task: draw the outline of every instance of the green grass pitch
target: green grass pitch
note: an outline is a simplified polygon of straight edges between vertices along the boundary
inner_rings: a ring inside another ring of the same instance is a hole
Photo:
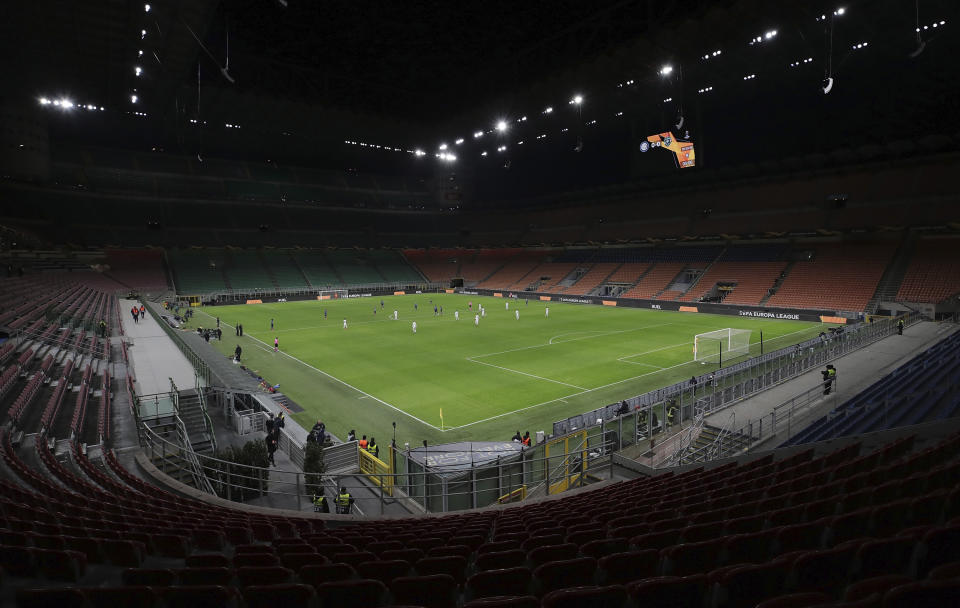
[[[420,445],[424,438],[434,444],[465,440],[505,440],[517,430],[551,432],[554,421],[679,381],[714,367],[692,362],[693,335],[726,327],[753,329],[751,354],[758,354],[761,329],[767,352],[814,336],[824,327],[817,323],[535,301],[510,301],[508,311],[502,298],[445,294],[428,294],[384,297],[365,298],[211,307],[198,310],[191,326],[214,326],[213,316],[219,316],[226,330],[223,341],[210,343],[228,357],[240,341],[244,363],[306,409],[294,418],[307,429],[319,418],[341,439],[352,429],[388,444],[396,421],[398,444]],[[480,304],[488,311],[476,327],[473,321]],[[243,323],[245,336],[238,339],[232,333],[235,324]],[[443,306],[443,316],[434,316],[433,306]],[[280,353],[273,352],[274,337],[279,338]],[[396,309],[399,321],[387,318]]]

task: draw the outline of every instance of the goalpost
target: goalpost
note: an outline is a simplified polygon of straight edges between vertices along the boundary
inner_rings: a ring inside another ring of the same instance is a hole
[[[748,355],[752,330],[727,328],[695,335],[694,343],[694,361],[698,361],[703,364],[712,363],[722,363],[724,358],[733,358]]]
[[[318,296],[318,300],[326,300],[339,299],[347,297],[348,293],[348,289],[335,289],[331,290],[323,290],[319,291]]]

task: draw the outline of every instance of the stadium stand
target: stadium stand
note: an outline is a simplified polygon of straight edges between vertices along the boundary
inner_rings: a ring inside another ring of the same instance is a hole
[[[338,287],[343,285],[343,281],[330,265],[323,253],[316,251],[298,251],[291,255],[294,261],[299,265],[310,284],[315,287]]]
[[[225,269],[225,274],[231,288],[238,290],[249,290],[253,289],[268,290],[276,287],[270,275],[265,268],[257,251],[250,250],[228,249],[222,253],[226,262]]]
[[[296,289],[303,288],[308,286],[306,277],[294,260],[289,252],[270,250],[263,250],[261,254],[262,260],[274,283],[281,289]]]
[[[616,271],[621,265],[617,263],[599,263],[591,266],[589,270],[572,285],[564,290],[567,294],[586,295],[602,285],[605,281],[615,282]],[[635,282],[635,278],[628,281]]]
[[[342,279],[344,284],[372,284],[385,282],[385,278],[378,271],[368,258],[358,251],[344,250],[334,250],[327,252],[326,256],[334,270]]]
[[[399,252],[390,250],[371,250],[369,253],[369,259],[376,267],[382,276],[389,282],[423,282],[423,277],[419,272],[409,265]]]
[[[214,250],[186,249],[173,249],[168,251],[168,257],[174,277],[174,282],[178,292],[182,294],[198,294],[225,290],[228,286],[225,281],[225,260],[223,256],[223,251]]]
[[[655,264],[648,270],[641,280],[628,290],[621,295],[621,297],[628,298],[648,299],[653,298],[659,293],[664,290],[683,269],[687,264],[680,262],[666,262]]]
[[[533,271],[551,252],[536,250],[532,251],[520,250],[516,254],[511,256],[503,262],[503,265],[487,278],[475,286],[479,288],[498,289],[514,289],[519,290],[523,287],[512,287],[521,284],[529,276],[529,281],[523,285],[527,285],[540,277],[533,276]]]
[[[749,305],[757,305],[767,296],[775,281],[787,266],[787,262],[716,262],[700,278],[698,283],[685,294],[681,299],[685,301],[697,301],[706,296],[720,283],[732,285],[733,290],[728,292],[720,291],[721,296],[727,294],[722,301],[727,303]]]
[[[519,291],[529,289],[533,291],[540,291],[550,293],[554,293],[562,291],[560,284],[578,265],[574,263],[547,262],[537,266],[523,279],[508,287]]]
[[[630,607],[677,605],[745,608],[800,592],[836,602],[875,592],[874,601],[956,594],[960,583],[943,577],[958,559],[960,493],[955,485],[960,453],[960,434],[955,433],[931,447],[916,450],[913,434],[888,441],[873,452],[861,455],[861,442],[849,442],[837,449],[808,449],[788,455],[749,457],[722,466],[642,478],[529,505],[446,516],[336,523],[309,516],[269,515],[209,504],[168,492],[128,472],[109,450],[103,456],[109,472],[100,469],[76,445],[69,451],[70,467],[54,458],[45,441],[14,448],[8,430],[1,429],[0,444],[3,460],[0,536],[7,597],[15,596],[19,606],[31,606],[65,597],[91,602],[165,599],[168,605],[227,600],[261,606],[265,596],[295,607],[348,599],[375,606],[414,601],[423,606],[490,606],[500,596],[526,597],[500,605],[590,605],[591,598],[612,597]],[[39,461],[24,457],[34,449]]]
[[[938,303],[960,293],[960,266],[957,262],[957,254],[960,250],[960,239],[954,237],[950,238],[924,238],[919,240],[910,265],[896,296],[896,301],[922,303]]]
[[[461,274],[465,281],[468,281],[477,285],[490,277],[513,258],[521,254],[522,249],[510,249],[484,250],[477,250],[474,257],[468,255],[461,265]]]
[[[777,291],[765,302],[770,306],[831,309],[842,311],[863,311],[874,294],[885,269],[893,254],[895,248],[889,244],[820,244],[816,246],[816,256],[813,260],[796,262]]]
[[[168,282],[163,267],[163,254],[162,250],[146,249],[107,249],[105,261],[110,270],[105,271],[107,275],[119,283],[132,288],[150,291],[162,291],[168,289]]]
[[[473,258],[477,252],[471,250],[453,249],[408,250],[402,252],[408,262],[412,264],[431,282],[447,282],[456,277],[460,276],[460,267],[466,258]]]
[[[941,420],[960,415],[960,394],[957,390],[957,380],[960,376],[960,334],[955,333],[887,375],[793,437],[782,445],[797,445],[809,442],[861,434],[901,426],[911,425],[930,420]]]

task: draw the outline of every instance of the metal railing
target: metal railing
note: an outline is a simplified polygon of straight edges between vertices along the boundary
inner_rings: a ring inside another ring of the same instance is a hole
[[[546,456],[535,447],[520,453],[521,468],[517,462],[494,463],[486,468],[462,471],[464,479],[448,480],[451,471],[431,466],[394,473],[373,472],[379,483],[371,483],[365,474],[356,469],[351,472],[333,472],[336,463],[358,459],[356,443],[344,444],[325,449],[325,460],[331,472],[321,474],[320,485],[327,489],[347,488],[356,500],[356,514],[391,514],[450,511],[493,504],[506,495],[517,496],[517,490],[541,485],[541,491],[530,496],[556,493],[558,485],[565,482],[564,488],[585,485],[591,482],[590,476],[600,480],[612,469],[614,461],[612,444],[595,441],[596,437],[588,437],[568,452]],[[146,456],[161,470],[174,477],[192,477],[194,465],[210,484],[200,481],[202,491],[233,501],[296,510],[312,510],[311,497],[315,489],[307,484],[308,473],[242,465],[200,453],[184,454],[184,448],[146,424],[140,424],[141,446]],[[403,450],[387,446],[390,464],[404,460]],[[488,495],[490,500],[479,500]]]
[[[701,409],[696,414],[692,425],[680,433],[680,438],[677,443],[676,447],[668,459],[656,466],[673,466],[679,463],[683,462],[685,454],[690,450],[690,448],[697,439],[702,431],[705,419],[704,413]]]
[[[894,334],[897,330],[896,319],[884,319],[872,323],[862,324],[846,328],[840,333],[819,336],[722,368],[696,376],[697,384],[692,384],[687,380],[625,400],[633,412],[618,416],[619,404],[612,404],[554,423],[554,436],[561,436],[573,431],[596,426],[599,419],[603,425],[621,424],[617,421],[626,418],[628,426],[645,428],[636,432],[639,438],[650,438],[662,430],[665,413],[670,406],[678,407],[677,422],[682,425],[691,421],[700,410],[708,415],[789,380],[863,347]],[[919,315],[908,315],[903,318],[908,326],[920,320]],[[635,419],[638,412],[644,412],[645,423],[639,426]]]
[[[144,306],[149,313],[188,360],[194,368],[197,379],[198,386],[210,386],[212,377],[211,371],[209,367],[202,357],[191,348],[185,342],[154,309],[153,305]]]

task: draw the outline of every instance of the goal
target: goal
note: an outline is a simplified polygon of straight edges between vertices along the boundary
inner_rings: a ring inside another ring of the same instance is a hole
[[[740,357],[749,354],[751,330],[727,328],[696,335],[694,341],[694,361],[698,361],[704,364],[709,363],[722,363],[723,359]]]
[[[346,298],[348,294],[348,289],[336,289],[334,290],[323,290],[319,291],[317,299],[322,300],[328,300]]]

